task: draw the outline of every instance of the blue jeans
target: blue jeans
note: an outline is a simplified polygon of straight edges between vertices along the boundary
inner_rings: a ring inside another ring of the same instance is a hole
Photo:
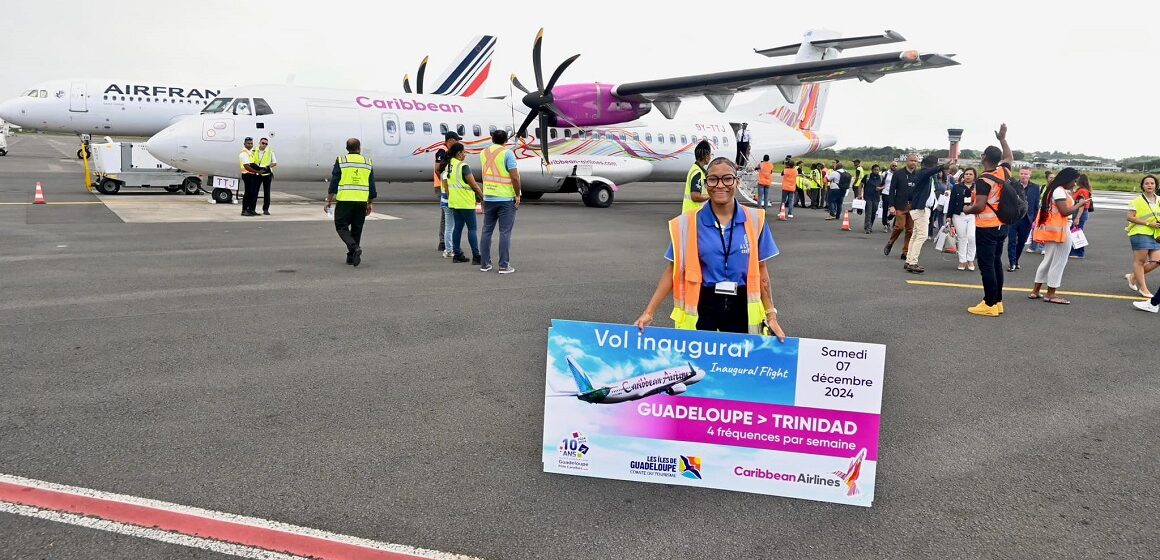
[[[758,202],[758,206],[764,208],[770,204],[769,193],[769,186],[757,186]]]
[[[1086,247],[1081,248],[1073,248],[1070,253],[1070,256],[1075,256],[1081,258],[1085,257],[1086,255],[1085,251]],[[1086,223],[1088,219],[1089,213],[1086,211],[1084,211],[1081,216],[1077,225],[1080,230],[1083,230]]]
[[[442,222],[444,226],[443,231],[443,239],[446,251],[451,251],[453,244],[452,236],[454,225],[454,215],[452,209],[445,206],[441,207],[443,218]]]
[[[793,216],[793,211],[795,202],[797,199],[797,191],[786,191],[782,190],[782,203],[786,208],[787,216]]]
[[[827,194],[828,198],[827,210],[831,216],[838,217],[841,209],[842,199],[842,193],[840,189],[829,189]]]
[[[453,250],[455,255],[463,255],[461,243],[462,232],[466,224],[468,231],[468,239],[472,252],[473,257],[479,255],[479,251],[477,233],[477,222],[474,208],[470,209],[452,209],[453,214],[454,228],[452,235],[453,239]]]
[[[484,220],[481,242],[482,246],[482,266],[489,266],[491,262],[491,243],[494,229],[498,222],[500,232],[499,249],[499,265],[501,269],[510,265],[510,252],[511,236],[515,221],[517,210],[513,201],[483,202]]]

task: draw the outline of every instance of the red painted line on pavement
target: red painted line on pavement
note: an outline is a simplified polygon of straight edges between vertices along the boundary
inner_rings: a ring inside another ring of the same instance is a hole
[[[43,509],[103,519],[141,527],[151,528],[203,538],[300,556],[330,560],[415,560],[423,557],[380,550],[314,537],[150,507],[8,483],[0,481],[0,501]]]

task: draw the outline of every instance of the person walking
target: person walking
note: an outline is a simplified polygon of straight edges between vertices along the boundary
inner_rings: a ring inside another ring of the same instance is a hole
[[[786,212],[787,218],[793,218],[794,204],[797,197],[797,190],[799,181],[798,172],[793,166],[791,161],[791,164],[786,166],[782,175],[782,203]]]
[[[1085,174],[1081,173],[1076,183],[1075,196],[1077,199],[1081,198],[1086,201],[1085,210],[1078,217],[1072,229],[1075,230],[1084,231],[1085,226],[1094,207],[1092,200],[1092,191],[1089,177]],[[1077,248],[1073,247],[1069,256],[1070,258],[1083,259],[1086,257],[1086,246]]]
[[[346,143],[347,154],[337,158],[333,167],[324,211],[329,211],[334,204],[334,223],[337,233],[348,249],[346,263],[356,267],[360,265],[363,252],[361,245],[361,237],[366,217],[373,212],[373,200],[377,197],[372,160],[361,155],[361,144],[358,138],[349,138]]]
[[[887,232],[891,231],[891,221],[894,217],[893,214],[891,186],[893,175],[897,170],[897,163],[891,162],[888,168],[883,175],[882,192],[881,190],[882,198],[881,202],[882,210],[882,220],[883,232]]]
[[[882,198],[883,182],[883,178],[879,164],[872,165],[870,173],[865,178],[862,190],[862,195],[866,203],[864,225],[864,234],[871,234],[876,220],[876,214],[879,209],[880,202]]]
[[[252,137],[245,137],[243,147],[238,156],[241,170],[241,177],[244,189],[242,197],[242,203],[241,216],[257,216],[256,207],[259,179],[259,167],[253,162],[254,156],[252,152],[254,146]]]
[[[843,192],[842,187],[843,174],[841,171],[842,166],[839,162],[834,168],[828,171],[825,175],[827,186],[827,208],[828,214],[826,220],[834,220],[838,219],[842,204],[842,196]]]
[[[806,208],[807,204],[806,199],[811,181],[805,171],[801,161],[797,161],[795,168],[797,179],[795,198],[796,205],[800,208]]]
[[[697,210],[710,198],[704,187],[705,168],[712,156],[712,145],[706,140],[701,140],[696,146],[694,150],[695,161],[688,171],[685,185],[682,209],[682,213]]]
[[[984,289],[984,299],[978,304],[967,309],[969,313],[982,316],[996,317],[1005,312],[1002,291],[1003,286],[1002,245],[1008,235],[1008,226],[999,219],[997,211],[1001,203],[1003,184],[1012,177],[1010,168],[1013,156],[1006,139],[1007,127],[1005,122],[995,134],[1002,147],[989,146],[984,150],[981,159],[983,173],[975,183],[975,190],[971,205],[964,209],[964,213],[976,216],[976,239],[979,269]]]
[[[1024,167],[1019,170],[1019,181],[1024,189],[1028,205],[1028,214],[1009,229],[1009,237],[1007,246],[1008,256],[1008,273],[1021,269],[1019,260],[1023,245],[1029,242],[1031,232],[1033,228],[1033,223],[1039,211],[1040,191],[1040,186],[1031,181],[1031,168]],[[1034,252],[1037,247],[1033,239],[1031,240],[1032,246],[1028,248],[1027,252]]]
[[[452,256],[451,247],[446,244],[446,240],[453,225],[449,220],[450,212],[446,211],[443,203],[446,196],[446,187],[441,176],[442,164],[446,161],[447,153],[452,144],[463,139],[453,130],[449,130],[444,133],[445,139],[443,145],[436,151],[433,169],[434,181],[434,188],[438,191],[440,198],[440,224],[439,228],[440,234],[437,248],[446,259]]]
[[[737,133],[737,148],[736,165],[740,168],[748,168],[750,159],[750,155],[751,135],[747,127],[747,123],[743,123]]]
[[[484,221],[481,239],[481,272],[487,272],[492,269],[491,258],[491,243],[493,232],[497,224],[500,229],[498,274],[509,274],[516,271],[510,264],[510,244],[516,216],[522,197],[522,189],[516,159],[513,152],[505,147],[509,134],[503,129],[498,129],[491,134],[493,144],[480,153],[481,171],[483,182],[483,209]]]
[[[1028,299],[1039,299],[1042,286],[1046,283],[1048,289],[1046,295],[1042,296],[1045,302],[1066,305],[1069,301],[1056,295],[1056,290],[1060,287],[1064,270],[1067,264],[1072,244],[1070,236],[1072,217],[1082,213],[1086,207],[1086,199],[1073,197],[1072,191],[1079,177],[1078,171],[1069,167],[1063,169],[1043,190],[1033,235],[1036,242],[1044,244],[1045,256],[1036,270],[1034,284]]]
[[[755,169],[757,173],[756,183],[757,187],[757,203],[758,207],[763,209],[771,206],[769,191],[772,185],[774,168],[772,163],[767,153],[763,159]]]
[[[271,187],[273,174],[272,169],[277,166],[277,161],[273,150],[269,148],[269,139],[264,137],[259,140],[259,145],[257,150],[252,152],[253,156],[253,163],[258,167],[258,181],[262,191],[263,201],[263,215],[270,215],[269,211],[271,202]],[[256,199],[254,209],[256,214]]]
[[[740,205],[736,200],[737,166],[727,158],[719,157],[708,164],[706,182],[711,197],[710,202],[697,212],[687,212],[669,221],[670,245],[665,257],[669,261],[644,311],[634,323],[641,331],[653,324],[655,313],[669,294],[673,294],[674,308],[671,317],[678,329],[764,334],[767,329],[782,342],[785,338],[771,294],[772,290],[767,261],[779,253],[766,219],[766,213]]]
[[[1157,239],[1160,235],[1160,201],[1157,194],[1157,177],[1150,174],[1143,177],[1140,185],[1141,195],[1132,200],[1128,209],[1126,230],[1133,253],[1133,270],[1125,275],[1130,289],[1145,297],[1151,297],[1151,293],[1148,289],[1145,276],[1160,266],[1160,243]]]
[[[913,230],[913,234],[906,252],[906,263],[903,269],[910,273],[919,274],[926,272],[924,268],[918,264],[925,241],[929,238],[929,224],[932,210],[936,205],[937,199],[935,186],[937,175],[945,171],[947,166],[938,164],[938,158],[932,154],[922,158],[922,170],[913,175],[911,196],[907,207]]]
[[[949,168],[940,172],[935,176],[934,185],[934,191],[936,199],[934,207],[931,210],[928,228],[928,238],[933,238],[940,229],[945,225],[946,219],[945,209],[948,196],[953,180],[951,173],[953,169]]]
[[[461,243],[463,228],[468,229],[468,241],[473,255],[470,261],[476,265],[481,265],[481,256],[479,250],[475,208],[478,201],[482,200],[483,192],[475,180],[470,168],[464,161],[466,154],[463,144],[456,142],[449,148],[443,171],[446,172],[448,185],[448,204],[453,213],[454,227],[452,235],[453,249],[452,263],[460,263],[469,261],[463,252]]]
[[[853,160],[854,167],[852,185],[855,199],[864,199],[863,187],[866,176],[866,172],[859,159]],[[857,210],[858,214],[862,214],[864,210]]]
[[[957,253],[959,263],[957,269],[961,271],[966,270],[974,271],[976,267],[975,261],[977,249],[976,240],[976,215],[964,213],[964,209],[972,204],[977,171],[973,168],[966,168],[951,190],[946,213],[950,219],[956,235]]]
[[[918,163],[918,154],[912,153],[907,156],[906,167],[893,171],[890,187],[894,220],[894,228],[888,241],[883,250],[885,256],[890,254],[893,245],[902,233],[905,232],[904,247],[901,257],[905,261],[914,233],[914,224],[910,212],[910,199],[914,189]]]

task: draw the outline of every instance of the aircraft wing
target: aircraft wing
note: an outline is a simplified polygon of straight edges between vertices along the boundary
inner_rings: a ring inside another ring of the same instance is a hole
[[[872,82],[887,74],[959,65],[950,55],[902,51],[896,52],[803,62],[747,69],[620,84],[612,91],[619,97],[637,96],[653,102],[678,101],[683,98],[706,96],[720,112],[725,110],[733,94],[754,88],[779,86],[785,94],[795,87],[807,83],[858,78],[863,81]]]

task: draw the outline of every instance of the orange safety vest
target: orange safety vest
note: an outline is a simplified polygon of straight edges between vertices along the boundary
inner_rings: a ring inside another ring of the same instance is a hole
[[[678,329],[695,330],[699,318],[698,307],[703,278],[699,255],[697,216],[699,210],[690,210],[669,221],[670,236],[673,246],[673,287],[674,309],[670,316]],[[748,330],[750,334],[762,334],[761,325],[765,318],[765,310],[760,297],[761,284],[758,246],[760,233],[764,230],[765,212],[740,206],[738,210],[746,213],[745,227],[749,250],[746,284]]]
[[[757,184],[760,186],[767,187],[772,185],[774,167],[772,163],[767,161],[762,161],[759,166],[757,178]]]
[[[797,182],[797,172],[795,168],[791,167],[787,167],[783,173],[782,178],[782,191],[787,192],[792,192],[796,190]]]
[[[1033,241],[1040,243],[1061,243],[1066,240],[1070,229],[1069,219],[1060,212],[1055,200],[1049,200],[1050,204],[1046,221],[1040,225],[1037,221],[1033,234]],[[1074,199],[1069,192],[1067,199],[1069,205],[1073,204]]]
[[[1004,224],[998,219],[996,212],[999,206],[1004,182],[1010,178],[1010,172],[1007,168],[1000,166],[995,171],[990,173],[1000,180],[998,183],[984,176],[980,176],[980,180],[986,181],[991,188],[988,194],[986,204],[981,212],[976,216],[976,227],[981,228],[993,228],[1000,227]],[[976,203],[978,194],[977,191],[972,195],[972,204]]]

